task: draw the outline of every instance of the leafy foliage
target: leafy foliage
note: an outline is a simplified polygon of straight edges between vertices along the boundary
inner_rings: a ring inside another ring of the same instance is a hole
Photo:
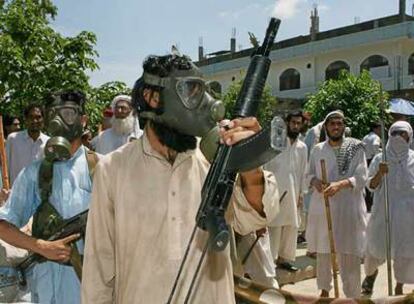
[[[361,138],[369,132],[370,124],[379,120],[381,114],[380,99],[388,100],[387,92],[383,92],[379,82],[372,79],[371,75],[368,71],[364,71],[358,76],[353,75],[346,71],[342,71],[337,81],[332,79],[324,82],[316,93],[310,96],[305,106],[305,111],[312,113],[312,122],[315,124],[323,120],[328,113],[333,110],[339,109],[343,111],[347,119],[347,125],[352,129],[352,137]],[[383,102],[384,106],[388,107],[388,103]]]
[[[30,102],[42,103],[43,97],[51,92],[68,89],[74,89],[89,93],[90,89],[86,70],[92,71],[98,68],[95,58],[98,54],[95,49],[96,37],[93,33],[84,31],[73,37],[64,37],[52,29],[50,21],[57,13],[57,9],[50,0],[11,0],[3,2],[0,8],[0,112],[12,115],[19,115]]]
[[[272,96],[270,87],[266,86],[263,92],[262,97],[262,101],[259,107],[257,118],[262,126],[269,124],[272,119],[274,115],[274,109],[276,105],[276,97]],[[225,94],[222,98],[224,104],[226,108],[226,118],[230,119],[235,103],[243,82],[243,80],[239,80],[241,81],[233,82],[230,86]]]

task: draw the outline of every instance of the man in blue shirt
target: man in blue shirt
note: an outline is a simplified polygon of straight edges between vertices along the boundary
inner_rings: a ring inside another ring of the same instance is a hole
[[[84,95],[77,92],[64,92],[51,95],[47,100],[46,113],[46,124],[48,131],[52,136],[45,149],[46,158],[53,161],[50,195],[44,195],[44,185],[41,181],[45,178],[39,170],[45,161],[36,161],[21,171],[14,183],[10,196],[5,205],[0,211],[0,238],[12,245],[44,256],[48,261],[37,264],[26,273],[31,291],[32,302],[43,303],[75,304],[80,302],[80,283],[73,267],[64,263],[69,261],[72,250],[70,244],[80,237],[76,234],[57,241],[47,241],[47,236],[33,237],[23,233],[18,229],[25,225],[34,216],[33,233],[43,230],[42,224],[37,224],[36,219],[39,215],[40,206],[46,205],[51,206],[61,218],[66,219],[88,209],[92,184],[90,175],[88,151],[81,143],[82,130],[86,120],[84,113]],[[83,241],[76,241],[77,249],[81,254],[83,251]]]

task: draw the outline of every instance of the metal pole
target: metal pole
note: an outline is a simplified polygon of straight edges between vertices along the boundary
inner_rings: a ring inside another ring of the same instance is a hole
[[[386,252],[387,270],[388,296],[392,296],[392,280],[391,257],[391,238],[389,208],[388,180],[387,175],[384,175],[383,179],[385,180],[383,185],[384,189],[384,198],[385,202],[384,206],[385,210],[385,226],[386,230],[385,237]],[[382,86],[380,86],[380,95],[381,123],[381,134],[382,156],[382,161],[385,162],[387,161],[385,142],[385,123],[384,121],[385,113],[383,95],[382,90]]]

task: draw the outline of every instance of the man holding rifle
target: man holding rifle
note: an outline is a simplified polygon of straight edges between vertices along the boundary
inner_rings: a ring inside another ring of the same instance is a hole
[[[73,267],[67,264],[75,252],[79,255],[83,250],[83,242],[79,241],[74,243],[81,236],[77,234],[70,235],[63,239],[52,241],[46,240],[55,233],[54,228],[59,227],[65,219],[70,218],[88,209],[92,184],[90,174],[97,159],[95,154],[89,153],[81,144],[82,129],[86,122],[84,111],[85,98],[83,94],[76,92],[62,92],[50,95],[47,99],[46,112],[46,126],[52,137],[45,146],[45,160],[35,162],[23,169],[15,180],[11,194],[5,205],[0,211],[0,238],[14,246],[26,249],[43,257],[48,261],[41,263],[37,263],[25,273],[31,290],[31,301],[37,303],[47,303],[72,304],[80,303],[80,283]],[[33,216],[33,236],[29,236],[18,230],[28,222]]]
[[[327,140],[316,145],[312,151],[310,156],[308,176],[311,185],[315,190],[312,194],[307,223],[306,236],[308,243],[308,249],[312,252],[317,252],[317,281],[318,289],[322,290],[321,296],[325,297],[329,296],[332,278],[331,271],[331,247],[336,247],[336,255],[343,286],[345,297],[356,298],[360,297],[360,262],[363,255],[364,239],[366,227],[366,211],[363,194],[367,173],[367,168],[363,144],[358,140],[344,136],[345,124],[345,118],[342,111],[333,111],[326,116],[324,123],[327,135]],[[332,222],[334,246],[330,245],[328,226],[325,212],[324,195],[329,198]],[[321,160],[325,161],[327,174],[327,185],[322,184],[322,177]]]
[[[115,303],[166,303],[193,227],[201,199],[202,186],[210,166],[197,146],[196,137],[215,127],[215,121],[222,119],[223,110],[220,102],[212,98],[199,71],[187,56],[176,55],[150,56],[143,64],[143,75],[135,84],[132,97],[145,133],[141,138],[126,145],[105,157],[97,168],[87,229],[84,271],[82,286],[82,300],[84,304]],[[243,235],[266,226],[279,209],[274,207],[277,189],[275,179],[271,174],[257,168],[240,174],[226,216],[227,220],[237,232]],[[188,303],[235,303],[232,266],[229,245],[222,251],[208,252],[201,269],[193,295]],[[197,230],[193,245],[189,252],[187,265],[183,270],[182,279],[177,286],[177,292],[171,303],[183,303],[195,268],[208,236],[205,231]],[[233,120],[221,125],[221,141],[227,145],[233,145],[243,139],[252,136],[261,129],[255,117]],[[180,116],[173,115],[179,109]]]

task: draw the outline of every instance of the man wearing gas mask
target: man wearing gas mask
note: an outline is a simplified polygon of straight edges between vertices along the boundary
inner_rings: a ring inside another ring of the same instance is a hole
[[[63,239],[55,241],[47,241],[56,226],[66,219],[88,209],[92,184],[90,175],[98,156],[86,150],[81,143],[82,130],[86,120],[84,113],[84,95],[77,92],[64,92],[51,95],[47,98],[46,113],[46,125],[48,133],[53,137],[46,144],[44,160],[34,162],[23,170],[16,179],[10,196],[5,205],[0,211],[0,238],[14,246],[25,249],[45,257],[47,261],[36,264],[25,273],[31,292],[31,302],[40,303],[48,303],[71,304],[80,302],[80,283],[75,273],[74,268],[66,263],[75,252],[81,254],[83,250],[83,241],[73,242],[79,239],[79,235],[71,235]],[[19,229],[27,223],[33,216],[32,237],[22,233]]]
[[[206,92],[206,85],[200,72],[187,57],[175,55],[149,57],[143,64],[143,75],[135,84],[132,96],[145,134],[139,139],[124,146],[105,157],[97,167],[88,222],[82,285],[82,303],[166,303],[193,227],[201,198],[201,189],[209,167],[208,163],[197,146],[197,135],[205,142],[218,121],[223,118],[224,106]],[[227,220],[237,232],[243,235],[262,228],[275,216],[274,200],[277,190],[274,176],[259,169],[240,174],[227,215]],[[196,289],[189,303],[235,303],[232,266],[229,245],[224,251],[208,253],[201,270]],[[176,293],[171,303],[183,303],[194,271],[207,237],[207,232],[198,229]],[[220,136],[223,143],[231,145],[258,132],[260,127],[255,117],[227,122],[226,127],[221,129]]]

